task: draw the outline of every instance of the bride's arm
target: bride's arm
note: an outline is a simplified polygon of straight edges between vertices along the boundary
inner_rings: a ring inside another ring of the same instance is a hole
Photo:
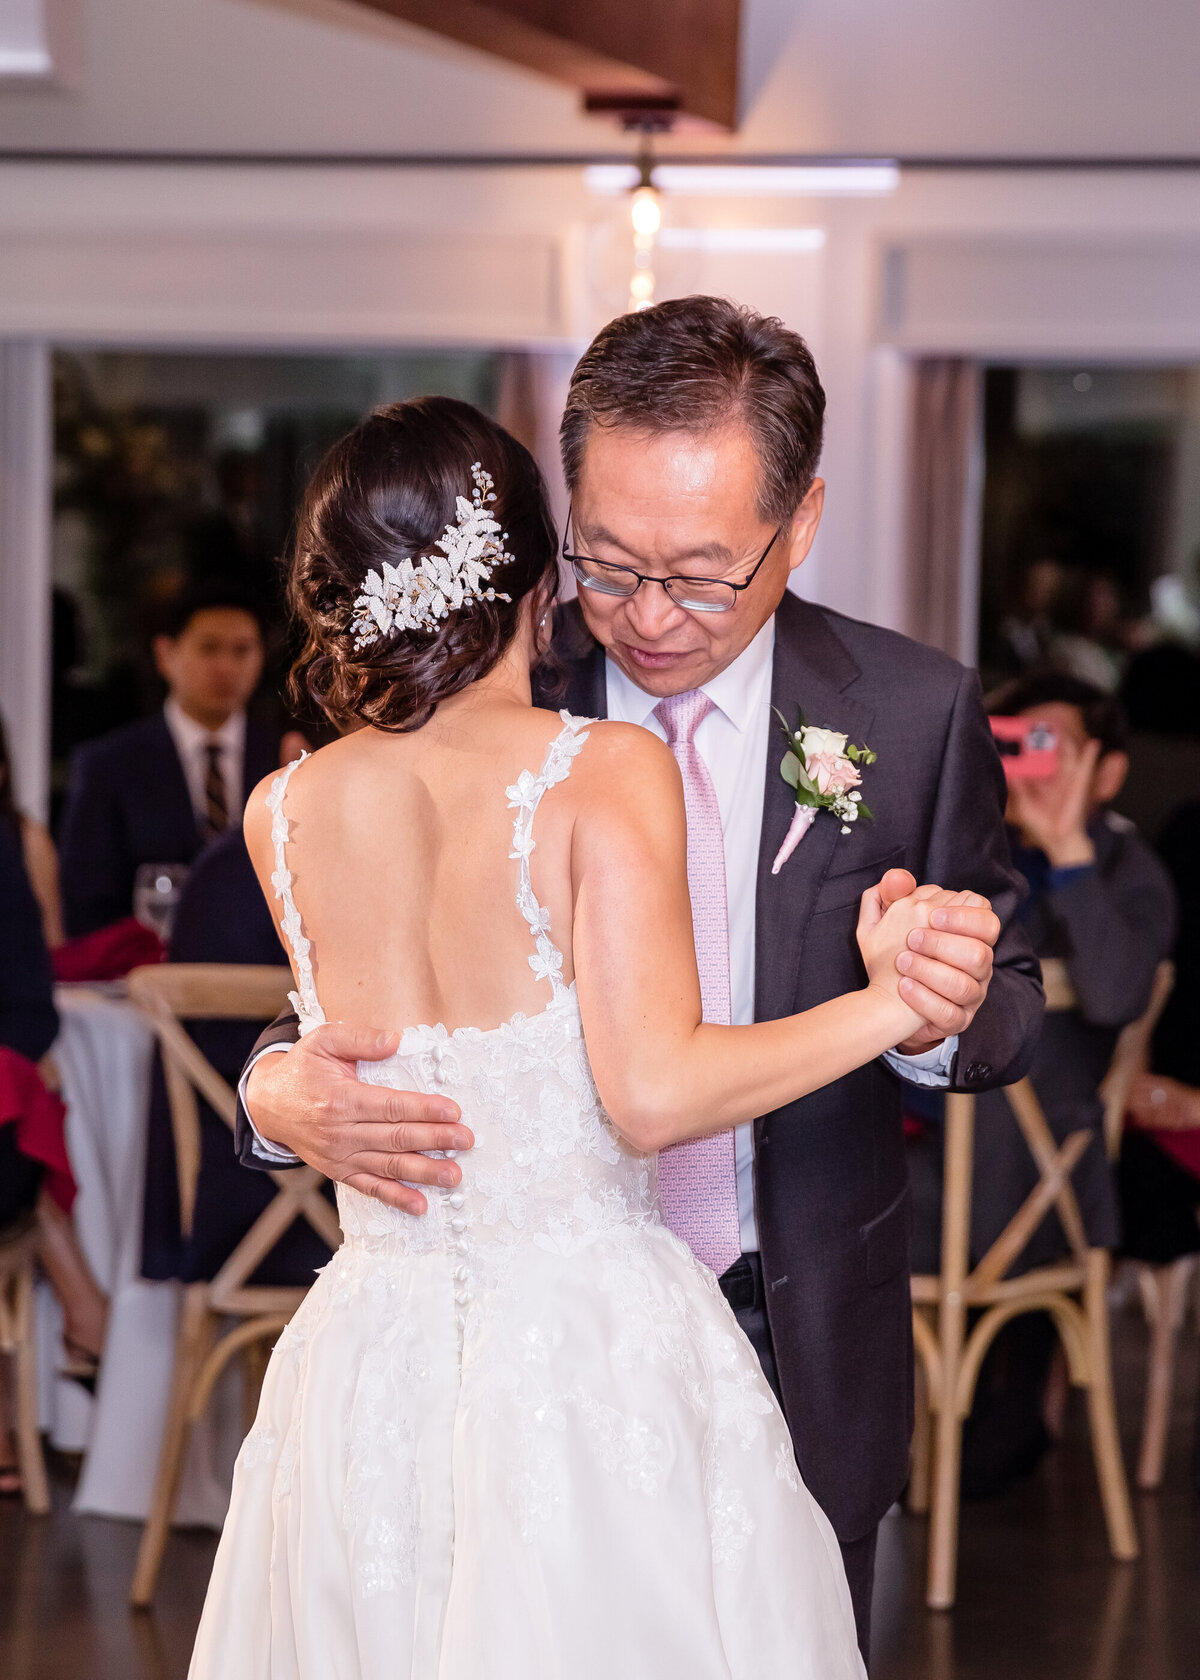
[[[656,1150],[684,1138],[720,1131],[781,1107],[873,1060],[911,1035],[921,1020],[900,998],[895,960],[913,927],[925,923],[931,905],[955,900],[951,894],[905,898],[884,913],[877,897],[866,893],[859,935],[869,981],[863,988],[796,1016],[761,1024],[728,1027],[703,1024],[686,873],[686,828],[681,780],[672,755],[654,736],[630,725],[601,724],[571,776],[578,801],[571,844],[575,907],[573,949],[578,995],[591,1066],[605,1107],[622,1133],[638,1148]]]

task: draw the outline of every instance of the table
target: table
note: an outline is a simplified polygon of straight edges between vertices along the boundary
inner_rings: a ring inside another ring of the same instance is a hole
[[[43,1285],[39,1294],[39,1398],[42,1428],[56,1447],[86,1454],[74,1505],[75,1511],[143,1520],[148,1508],[169,1396],[180,1285],[140,1278],[142,1205],[153,1046],[152,1029],[115,986],[72,985],[55,988],[61,1027],[53,1052],[67,1109],[67,1144],[79,1190],[73,1214],[81,1244],[95,1275],[112,1300],[108,1336],[95,1397],[55,1374],[61,1358],[61,1323],[56,1302]],[[242,1432],[240,1376],[236,1360],[195,1430],[176,1507],[176,1524],[221,1527],[227,1507],[233,1462]]]

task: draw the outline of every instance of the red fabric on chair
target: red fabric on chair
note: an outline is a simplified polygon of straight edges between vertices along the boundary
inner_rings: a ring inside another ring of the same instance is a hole
[[[1164,1153],[1200,1181],[1200,1130],[1186,1131],[1147,1128],[1147,1133]]]
[[[117,922],[70,940],[50,953],[55,980],[60,982],[103,981],[124,978],[134,967],[166,960],[166,947],[153,931],[131,916]]]
[[[64,1128],[66,1109],[60,1098],[46,1087],[35,1065],[11,1049],[0,1045],[0,1126],[15,1125],[17,1147],[21,1154],[42,1164],[46,1168],[45,1188],[65,1214],[70,1212],[76,1193],[76,1187],[66,1150]]]

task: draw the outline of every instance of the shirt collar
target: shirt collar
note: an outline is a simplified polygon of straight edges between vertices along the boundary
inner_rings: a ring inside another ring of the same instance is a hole
[[[186,714],[172,695],[164,702],[164,714],[173,738],[184,752],[193,752],[214,743],[228,753],[237,753],[243,749],[246,729],[246,716],[244,711],[235,711],[217,731],[210,731]]]
[[[758,709],[769,696],[776,626],[772,616],[738,657],[714,678],[700,688],[739,732],[744,732],[755,722]],[[648,724],[659,699],[640,689],[610,657],[606,662],[606,681],[609,717],[618,721]]]

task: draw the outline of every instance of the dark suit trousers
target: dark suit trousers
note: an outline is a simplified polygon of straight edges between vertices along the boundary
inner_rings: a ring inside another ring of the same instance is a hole
[[[766,1312],[760,1255],[755,1253],[743,1256],[720,1277],[720,1286],[734,1312],[740,1326],[758,1356],[766,1379],[782,1408],[783,1404],[773,1343]],[[839,1541],[853,1605],[859,1644],[865,1663],[869,1663],[871,1610],[878,1529],[873,1529],[865,1536],[850,1542]]]

